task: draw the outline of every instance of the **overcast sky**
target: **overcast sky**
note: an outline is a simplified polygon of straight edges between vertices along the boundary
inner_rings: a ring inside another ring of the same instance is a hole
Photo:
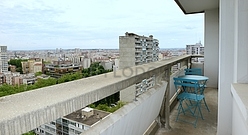
[[[97,48],[106,49],[119,49],[119,36],[123,36],[127,32],[132,32],[141,35],[147,36],[152,35],[159,40],[160,44],[159,43],[160,48],[185,48],[185,44],[194,44],[200,40],[204,41],[203,35],[204,29],[204,14],[188,15],[184,15],[183,13],[174,1],[175,0],[0,0],[0,45],[4,45],[8,46],[8,50],[25,50],[48,49],[52,49],[61,48],[66,49],[70,48],[93,49]]]

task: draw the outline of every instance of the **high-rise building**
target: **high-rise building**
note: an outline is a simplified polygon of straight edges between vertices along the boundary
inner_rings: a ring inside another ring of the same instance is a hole
[[[156,61],[158,61],[159,47],[159,42],[156,38],[155,40],[151,34],[149,37],[141,36],[137,35],[137,34],[125,32],[125,36],[120,36],[119,39],[119,43],[120,59],[119,68],[122,69],[126,67],[131,67],[133,66],[151,62]]]
[[[200,41],[199,43],[197,43],[194,45],[186,45],[186,54],[191,55],[204,55],[204,47],[201,43]],[[204,58],[194,58],[193,57],[192,62],[203,63],[204,62]]]
[[[9,71],[8,70],[8,66],[7,51],[7,46],[0,46],[0,71],[1,73]]]
[[[199,54],[204,55],[204,47],[201,43],[200,41],[199,43],[197,43],[194,45],[186,45],[186,54],[192,55],[195,54]]]
[[[137,34],[125,32],[125,36],[120,36],[119,39],[119,49],[120,57],[119,64],[119,69],[125,69],[125,68],[143,64],[151,62],[158,61],[159,47],[159,42],[156,38],[155,40],[151,34],[149,37],[137,35]],[[129,102],[135,99],[135,97],[148,89],[154,85],[154,77],[151,76],[151,78],[148,78],[137,84],[129,87],[125,89],[120,92],[120,100],[124,101]]]

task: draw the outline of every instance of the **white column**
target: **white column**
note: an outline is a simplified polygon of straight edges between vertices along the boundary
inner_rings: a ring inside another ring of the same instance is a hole
[[[234,59],[234,13],[235,1],[233,0],[220,0],[220,10],[219,37],[219,80],[218,85],[219,83],[218,91],[219,89],[218,96],[218,118],[217,131],[217,135],[231,135],[232,133],[232,103],[231,88],[231,84],[233,81],[234,75],[233,70],[234,72],[234,65],[233,67]]]
[[[247,61],[248,55],[248,12],[248,1],[246,0],[236,0],[235,20],[235,47],[234,54],[235,52],[234,69],[234,82],[237,83],[248,83],[248,59]]]
[[[206,10],[205,13],[205,26],[204,31],[205,29],[204,40],[205,38],[204,44],[205,42],[204,51],[204,75],[208,77],[209,77],[209,79],[206,86],[216,88],[218,87],[218,80],[219,62],[219,9],[213,9],[211,10]]]

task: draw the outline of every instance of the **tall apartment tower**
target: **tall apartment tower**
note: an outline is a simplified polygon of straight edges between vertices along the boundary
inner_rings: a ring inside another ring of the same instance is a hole
[[[151,62],[158,61],[159,59],[158,55],[159,53],[159,42],[156,38],[155,40],[151,34],[149,37],[137,35],[137,34],[125,32],[125,36],[119,36],[119,52],[120,56],[119,65],[119,69],[123,69],[125,68],[143,64]],[[141,92],[139,91],[145,91],[151,87],[152,87],[153,83],[154,83],[153,79],[149,78],[148,78],[139,83],[121,91],[120,94],[120,100],[128,102],[133,101],[134,98],[135,100],[135,96]]]
[[[137,35],[137,34],[125,32],[125,36],[120,36],[119,39],[119,49],[120,57],[119,68],[122,69],[126,67],[131,67],[136,65],[140,65],[146,63],[152,62],[154,61],[158,61],[159,47],[159,42],[157,39],[153,39],[153,37],[151,34],[149,37],[141,36]]]
[[[0,46],[0,73],[7,72],[8,70],[8,66],[7,51],[7,46]]]
[[[204,47],[201,43],[200,41],[199,43],[197,43],[194,45],[186,45],[186,54],[192,55],[193,54],[199,54],[204,55]]]

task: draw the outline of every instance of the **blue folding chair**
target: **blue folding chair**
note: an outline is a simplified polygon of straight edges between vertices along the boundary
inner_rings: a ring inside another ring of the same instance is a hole
[[[201,68],[186,68],[188,69],[184,69],[185,73],[185,75],[202,75],[202,71]],[[204,95],[204,89],[206,86],[206,82],[203,83],[205,84],[199,84],[201,85],[200,90],[200,94]],[[205,106],[209,113],[210,111],[206,103],[205,98],[203,99],[204,101]],[[205,87],[202,87],[203,86]]]
[[[178,120],[193,124],[195,128],[198,120],[199,115],[202,119],[204,119],[202,115],[201,108],[201,102],[204,98],[204,95],[200,94],[197,93],[199,93],[198,91],[201,86],[200,85],[198,82],[199,81],[194,80],[178,78],[173,78],[175,87],[176,87],[177,97],[179,101],[178,112],[176,119],[177,122]],[[195,120],[194,122],[190,122],[185,120],[179,119],[179,115],[183,113],[185,116],[187,111],[188,113],[195,118]],[[183,90],[179,93],[179,89]],[[193,89],[193,91],[195,92],[191,93]],[[184,104],[182,103],[185,103],[185,106],[183,106]]]
[[[184,69],[185,73],[185,75],[202,75],[202,71],[201,68],[190,68],[188,69]]]

